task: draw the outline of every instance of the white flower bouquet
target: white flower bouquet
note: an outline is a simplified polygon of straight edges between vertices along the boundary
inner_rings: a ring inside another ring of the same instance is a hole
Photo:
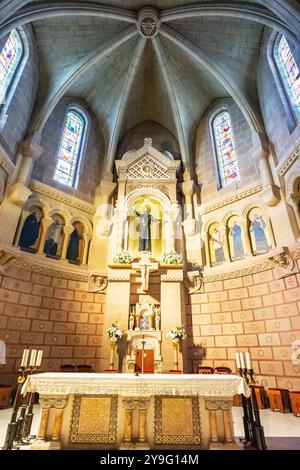
[[[164,264],[181,264],[183,263],[183,259],[181,255],[174,251],[170,251],[166,253],[165,253],[161,262]]]
[[[117,322],[113,323],[111,327],[107,330],[106,331],[107,336],[111,339],[116,338],[114,339],[119,339],[122,337],[122,333],[120,328],[118,324],[116,323]]]
[[[172,329],[167,333],[166,337],[171,337],[173,341],[175,339],[183,340],[186,338],[186,334],[185,329],[183,326],[176,326],[176,327]]]
[[[128,251],[123,251],[116,254],[113,259],[113,263],[122,264],[130,264],[133,262],[134,258],[130,255]]]

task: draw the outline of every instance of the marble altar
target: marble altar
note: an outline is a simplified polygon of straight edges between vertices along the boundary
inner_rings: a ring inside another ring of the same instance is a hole
[[[250,391],[243,378],[233,375],[159,374],[130,375],[126,374],[70,373],[43,373],[29,376],[22,390],[23,394],[30,392],[38,392],[41,408],[40,424],[37,438],[31,445],[31,449],[66,449],[70,448],[83,449],[192,449],[235,448],[231,413],[232,397],[236,394],[243,394],[249,397]]]

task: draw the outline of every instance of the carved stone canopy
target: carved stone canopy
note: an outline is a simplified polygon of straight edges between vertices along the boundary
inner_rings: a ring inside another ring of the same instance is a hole
[[[130,151],[125,153],[122,159],[115,162],[118,176],[120,180],[150,180],[157,179],[161,180],[176,179],[176,173],[180,166],[180,161],[176,161],[169,156],[167,156],[152,146],[152,139],[148,138],[144,138],[144,146],[136,151]]]

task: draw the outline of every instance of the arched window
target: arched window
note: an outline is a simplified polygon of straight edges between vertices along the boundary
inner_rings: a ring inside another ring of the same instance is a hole
[[[287,93],[289,97],[293,110],[295,111],[298,118],[300,117],[300,76],[299,69],[290,48],[288,42],[283,34],[277,46],[277,51],[275,51],[275,56],[276,60],[280,73],[282,79]]]
[[[56,164],[54,174],[54,180],[70,187],[75,187],[78,173],[86,125],[86,121],[83,115],[76,110],[70,109],[67,113],[64,123],[64,125],[56,160]]]
[[[19,34],[15,29],[10,34],[1,52],[0,61],[0,104],[3,104],[5,97],[12,82],[23,55],[23,47],[21,39]]]
[[[226,186],[239,178],[239,173],[238,164],[231,121],[229,113],[226,111],[222,111],[217,115],[213,121],[213,134],[217,159],[217,164],[219,180],[219,188]]]

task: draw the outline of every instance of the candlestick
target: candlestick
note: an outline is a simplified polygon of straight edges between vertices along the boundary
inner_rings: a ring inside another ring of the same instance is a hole
[[[241,368],[244,369],[245,369],[244,355],[243,352],[240,352],[239,354],[240,358]]]
[[[30,359],[29,367],[30,365],[30,367],[34,367],[35,366],[35,362],[36,358],[37,350],[34,350],[34,348],[31,352]]]
[[[26,367],[28,363],[29,351],[29,349],[24,349],[23,352],[23,354],[21,362],[21,367]]]
[[[250,353],[248,352],[245,353],[246,363],[246,367],[248,370],[252,369],[251,360]]]
[[[235,353],[236,359],[236,363],[237,369],[240,369],[241,367],[240,359],[239,354],[239,352],[237,352]]]
[[[36,367],[40,367],[41,365],[43,353],[43,350],[38,350],[35,364]]]

